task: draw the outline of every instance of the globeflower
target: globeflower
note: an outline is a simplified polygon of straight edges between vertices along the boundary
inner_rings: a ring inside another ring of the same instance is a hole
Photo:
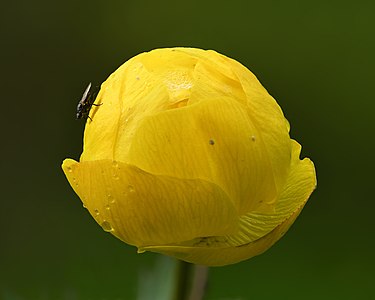
[[[86,124],[83,151],[79,162],[65,158],[62,168],[70,184],[92,216],[101,227],[126,243],[136,246],[139,252],[150,251],[161,253],[192,263],[213,266],[232,264],[252,257],[265,251],[281,238],[298,216],[317,184],[313,162],[307,158],[300,160],[301,146],[289,136],[289,124],[277,103],[248,69],[236,61],[214,51],[189,48],[166,48],[140,54],[130,59],[116,70],[102,85]]]

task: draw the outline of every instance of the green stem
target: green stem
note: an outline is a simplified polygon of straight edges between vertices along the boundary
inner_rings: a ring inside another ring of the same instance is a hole
[[[204,299],[204,296],[206,292],[208,276],[208,267],[206,266],[199,265],[195,265],[194,270],[194,274],[191,291],[190,295],[189,300],[200,300]]]
[[[175,291],[173,300],[202,300],[205,294],[208,276],[208,267],[203,266],[195,265],[182,261],[177,261],[177,268],[176,272]]]
[[[189,292],[190,286],[190,281],[192,265],[189,263],[179,260],[177,260],[176,263],[177,264],[176,268],[175,287],[175,291],[174,295],[173,300],[188,300],[187,296]]]

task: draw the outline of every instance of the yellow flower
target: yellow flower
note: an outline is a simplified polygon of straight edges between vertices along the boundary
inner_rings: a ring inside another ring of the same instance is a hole
[[[79,163],[69,158],[64,161],[62,167],[69,182],[91,214],[104,230],[109,232],[128,244],[136,246],[139,252],[150,251],[162,253],[190,262],[206,265],[223,265],[235,263],[259,254],[271,247],[288,229],[297,217],[316,185],[315,169],[312,162],[307,158],[299,160],[301,146],[289,137],[289,125],[276,101],[270,96],[251,72],[241,64],[216,52],[189,48],[156,49],[136,56],[120,67],[103,84],[94,103],[103,105],[93,107],[86,125],[84,137],[84,148]]]

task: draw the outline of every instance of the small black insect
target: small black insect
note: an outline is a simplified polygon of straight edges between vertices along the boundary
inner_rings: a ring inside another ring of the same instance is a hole
[[[99,106],[103,103],[99,104],[94,104],[96,93],[90,92],[91,87],[91,83],[90,82],[77,106],[76,119],[87,118],[85,119],[89,118],[92,121],[91,117],[89,115],[90,110],[93,105],[95,106]]]

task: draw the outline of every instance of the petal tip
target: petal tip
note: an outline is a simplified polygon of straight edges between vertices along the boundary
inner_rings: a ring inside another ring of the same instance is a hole
[[[65,159],[64,159],[61,165],[61,168],[65,171],[72,167],[74,165],[78,163],[78,162],[73,159],[67,158]]]

